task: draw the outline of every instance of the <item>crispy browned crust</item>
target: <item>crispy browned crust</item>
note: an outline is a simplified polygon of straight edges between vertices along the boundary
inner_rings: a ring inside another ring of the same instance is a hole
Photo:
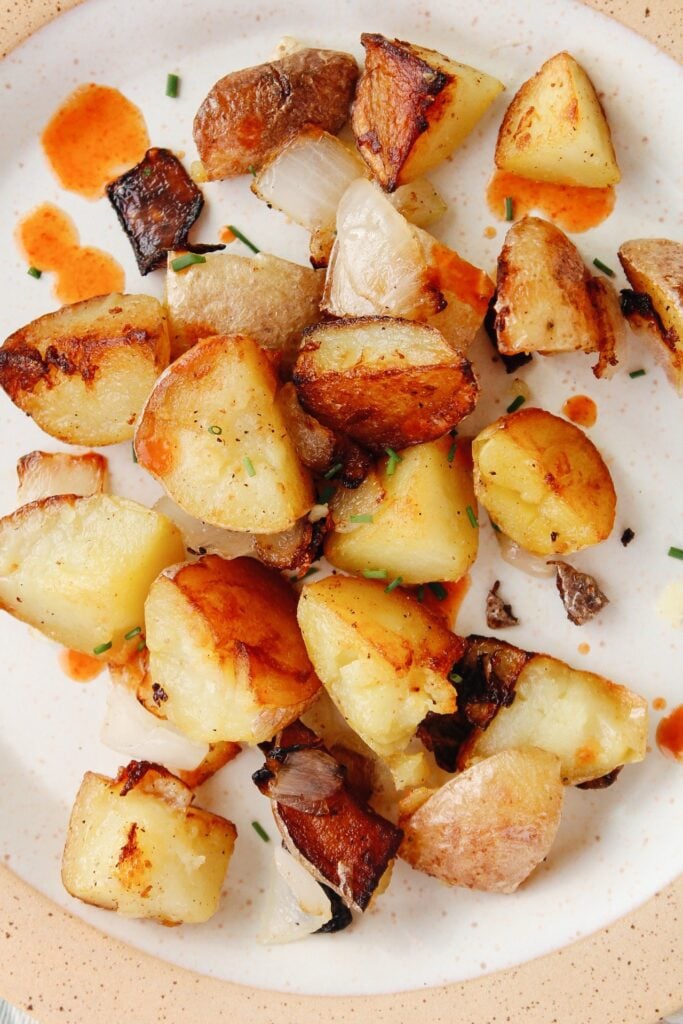
[[[437,70],[415,54],[410,44],[399,40],[390,40],[380,34],[364,33],[360,38],[366,52],[365,69],[359,81],[352,111],[352,123],[359,151],[377,179],[387,191],[394,191],[398,184],[400,171],[417,139],[429,126],[429,120],[439,117],[440,95],[453,78]]]
[[[237,71],[219,80],[210,91],[195,115],[193,130],[194,139],[209,180],[229,177],[248,172],[250,166],[258,169],[271,154],[282,145],[291,133],[306,124],[314,124],[333,134],[337,133],[347,119],[358,72],[356,61],[351,55],[330,50],[304,49],[284,57],[280,60]]]
[[[16,469],[19,480],[23,479],[27,472],[31,471],[35,466],[39,466],[45,457],[50,458],[52,453],[44,452],[40,450],[35,450],[18,458]],[[106,457],[96,452],[89,451],[84,453],[64,456],[74,462],[91,464],[100,475],[106,476],[108,468],[108,462]]]
[[[191,771],[178,770],[177,775],[186,785],[193,789],[197,788],[238,755],[242,749],[240,744],[229,741],[222,741],[210,745],[209,752],[197,768]]]
[[[289,530],[275,534],[254,535],[254,555],[264,564],[274,569],[283,570],[295,570],[305,572],[318,555],[326,527],[323,519],[313,524],[306,518],[300,520]]]

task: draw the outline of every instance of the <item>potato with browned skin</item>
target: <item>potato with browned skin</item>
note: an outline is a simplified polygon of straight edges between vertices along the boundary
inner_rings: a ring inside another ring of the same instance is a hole
[[[62,452],[32,451],[18,460],[16,469],[19,482],[17,493],[17,506],[59,494],[69,494],[84,496],[103,492],[106,486],[108,471],[107,459],[98,453],[92,452],[73,454]]]

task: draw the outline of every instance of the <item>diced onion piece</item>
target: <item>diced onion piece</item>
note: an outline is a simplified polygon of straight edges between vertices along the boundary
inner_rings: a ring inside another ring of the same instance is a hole
[[[191,741],[172,726],[149,712],[140,704],[133,693],[123,685],[112,684],[109,691],[105,716],[101,734],[102,742],[111,749],[136,760],[149,761],[160,764],[171,769],[190,771],[198,767],[209,752],[209,744]]]
[[[548,562],[543,558],[535,555],[526,550],[505,534],[501,532],[495,532],[500,547],[501,557],[510,565],[532,577],[543,578],[555,575],[555,568],[553,564]]]
[[[178,506],[167,496],[163,496],[154,504],[154,509],[171,519],[180,530],[187,548],[200,553],[216,553],[227,559],[253,554],[254,539],[252,534],[226,530],[216,527],[194,518]]]
[[[388,193],[387,197],[394,207],[408,220],[416,226],[425,227],[432,225],[446,213],[448,208],[446,203],[429,180],[425,178],[419,178],[412,182],[401,186],[392,193]]]
[[[385,491],[376,472],[372,469],[365,480],[362,488],[356,489],[339,488],[329,502],[329,509],[334,525],[335,532],[340,533],[353,532],[361,527],[362,523],[352,522],[350,518],[362,515],[372,515],[381,504],[385,496]]]
[[[332,918],[332,910],[330,902],[323,890],[307,870],[282,847],[276,847],[274,854],[275,868],[262,919],[258,939],[262,944],[275,944],[291,942],[314,933]]]
[[[283,762],[278,765],[275,775],[266,785],[265,791],[270,798],[280,804],[312,814],[327,813],[329,809],[329,801],[342,789],[344,782],[343,770],[335,759],[325,751],[312,749],[289,752]]]
[[[17,493],[17,501],[19,507],[34,501],[56,495],[67,494],[86,496],[104,492],[107,476],[107,458],[92,451],[84,454],[54,453],[34,451],[18,459],[16,470],[19,482]]]

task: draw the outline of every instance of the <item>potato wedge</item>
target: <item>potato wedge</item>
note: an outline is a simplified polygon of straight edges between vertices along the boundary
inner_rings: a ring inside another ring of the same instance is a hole
[[[192,805],[192,791],[180,780],[161,767],[147,762],[131,762],[114,780],[89,772],[85,775],[73,807],[62,864],[62,881],[69,894],[87,903],[131,917],[156,919],[167,925],[205,922],[215,913],[237,834],[234,824],[224,818]]]
[[[116,293],[75,303],[43,316],[12,334],[0,349],[0,384],[13,402],[51,436],[67,443],[83,445],[109,445],[132,438],[136,419],[152,386],[169,361],[169,343],[165,312],[157,299],[146,295],[125,295]]]
[[[107,459],[98,453],[90,452],[75,455],[61,452],[52,452],[34,451],[19,458],[16,469],[19,483],[17,491],[17,505],[21,506],[34,501],[60,494],[71,494],[79,496],[86,496],[104,492],[106,485],[108,469]]]
[[[387,191],[411,181],[435,167],[459,146],[504,87],[498,80],[487,74],[452,60],[435,51],[380,35],[365,33],[360,38],[366,52],[365,69],[359,81],[352,113],[352,124],[359,150],[375,176]]]
[[[453,663],[461,657],[466,645],[410,596],[397,590],[388,594],[384,592],[385,584],[363,579],[335,576],[304,586],[297,613],[306,648],[321,681],[351,728],[380,756],[402,753],[428,711],[445,714],[455,710],[455,691],[448,679]]]
[[[558,757],[534,747],[502,751],[477,764],[449,781],[437,791],[402,824],[406,833],[398,854],[415,868],[438,878],[447,884],[492,892],[513,893],[548,854],[559,826],[564,794]]]
[[[431,440],[444,434],[474,408],[478,394],[478,385],[469,361],[451,348],[438,331],[425,325],[390,318],[368,317],[321,324],[306,332],[300,354],[295,365],[293,379],[303,405],[330,428],[343,432],[374,452],[382,452],[389,446],[397,449]]]
[[[247,173],[252,166],[257,169],[298,129],[307,124],[317,125],[333,134],[337,133],[347,119],[358,72],[356,60],[350,54],[322,49],[302,49],[285,55],[279,60],[227,74],[215,84],[199,108],[194,120],[193,137],[209,181]]]
[[[303,330],[319,320],[324,274],[263,252],[251,258],[229,253],[206,254],[205,263],[192,265],[179,272],[172,271],[171,262],[177,254],[170,252],[166,284],[166,300],[168,311],[172,358],[175,359],[201,339],[218,334],[244,334],[254,339],[278,363],[282,361],[287,368],[294,359]]]
[[[282,727],[296,719],[314,698],[320,686],[306,652],[296,620],[296,595],[282,577],[249,558],[224,559],[210,554],[193,563],[177,566],[160,575],[151,588],[144,608],[150,678],[167,694],[162,707],[166,718],[192,739],[212,743],[223,741],[258,743],[269,739]]]
[[[606,116],[591,80],[573,56],[567,52],[560,52],[545,62],[537,73],[520,87],[507,110],[499,132],[495,156],[496,167],[527,178],[561,184],[603,187],[618,183],[621,178]]]
[[[0,520],[0,607],[69,648],[88,653],[101,653],[107,661],[130,648],[123,637],[143,622],[143,607],[150,585],[161,570],[185,557],[181,535],[167,517],[128,499],[100,494],[87,497],[62,495],[31,503]]]
[[[275,401],[276,380],[265,353],[248,336],[211,337],[194,346],[169,367],[148,398],[136,430],[135,449],[139,463],[161,482],[175,502],[191,515],[213,525],[241,532],[272,533],[287,530],[309,511],[313,503],[313,490],[309,475],[300,464]]]
[[[325,556],[331,564],[348,572],[359,574],[380,566],[386,569],[390,580],[400,576],[404,584],[419,584],[437,580],[458,580],[465,574],[476,557],[478,546],[478,530],[473,527],[467,513],[468,507],[476,511],[470,459],[465,447],[454,448],[453,439],[448,436],[439,440],[409,448],[400,453],[402,461],[389,476],[388,461],[384,459],[378,466],[377,475],[383,494],[378,505],[375,500],[374,480],[370,477],[353,493],[357,510],[349,515],[341,506],[344,497],[334,497],[329,505],[334,527],[325,540]],[[370,516],[371,521],[362,521],[362,516]]]
[[[600,542],[610,535],[615,519],[616,495],[609,471],[596,447],[578,427],[541,409],[528,408],[500,418],[480,433],[472,444],[475,495],[501,530],[528,551],[541,555],[571,553]]]
[[[683,395],[683,244],[667,239],[639,239],[626,242],[619,248],[619,258],[628,279],[638,297],[646,295],[650,303],[649,310],[641,303],[629,301],[628,293],[623,293],[622,308],[633,327],[647,326],[659,343],[657,349],[673,385]]]

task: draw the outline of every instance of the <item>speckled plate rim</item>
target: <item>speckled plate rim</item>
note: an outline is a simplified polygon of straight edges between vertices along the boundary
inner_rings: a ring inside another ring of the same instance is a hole
[[[391,995],[352,997],[299,996],[255,989],[196,974],[150,956],[100,932],[58,907],[0,864],[0,994],[44,1024],[110,1024],[128,1019],[138,1024],[198,1024],[227,1011],[240,1024],[343,1022],[379,1024],[411,1020],[412,1024],[502,1024],[524,1020],[525,1024],[651,1024],[683,1006],[683,875],[639,909],[581,941],[517,967],[458,984]],[[585,0],[588,4],[632,28],[677,59],[683,61],[683,0],[650,0],[650,7],[640,0]],[[0,23],[0,53],[2,57],[44,24],[81,0],[13,0]]]

